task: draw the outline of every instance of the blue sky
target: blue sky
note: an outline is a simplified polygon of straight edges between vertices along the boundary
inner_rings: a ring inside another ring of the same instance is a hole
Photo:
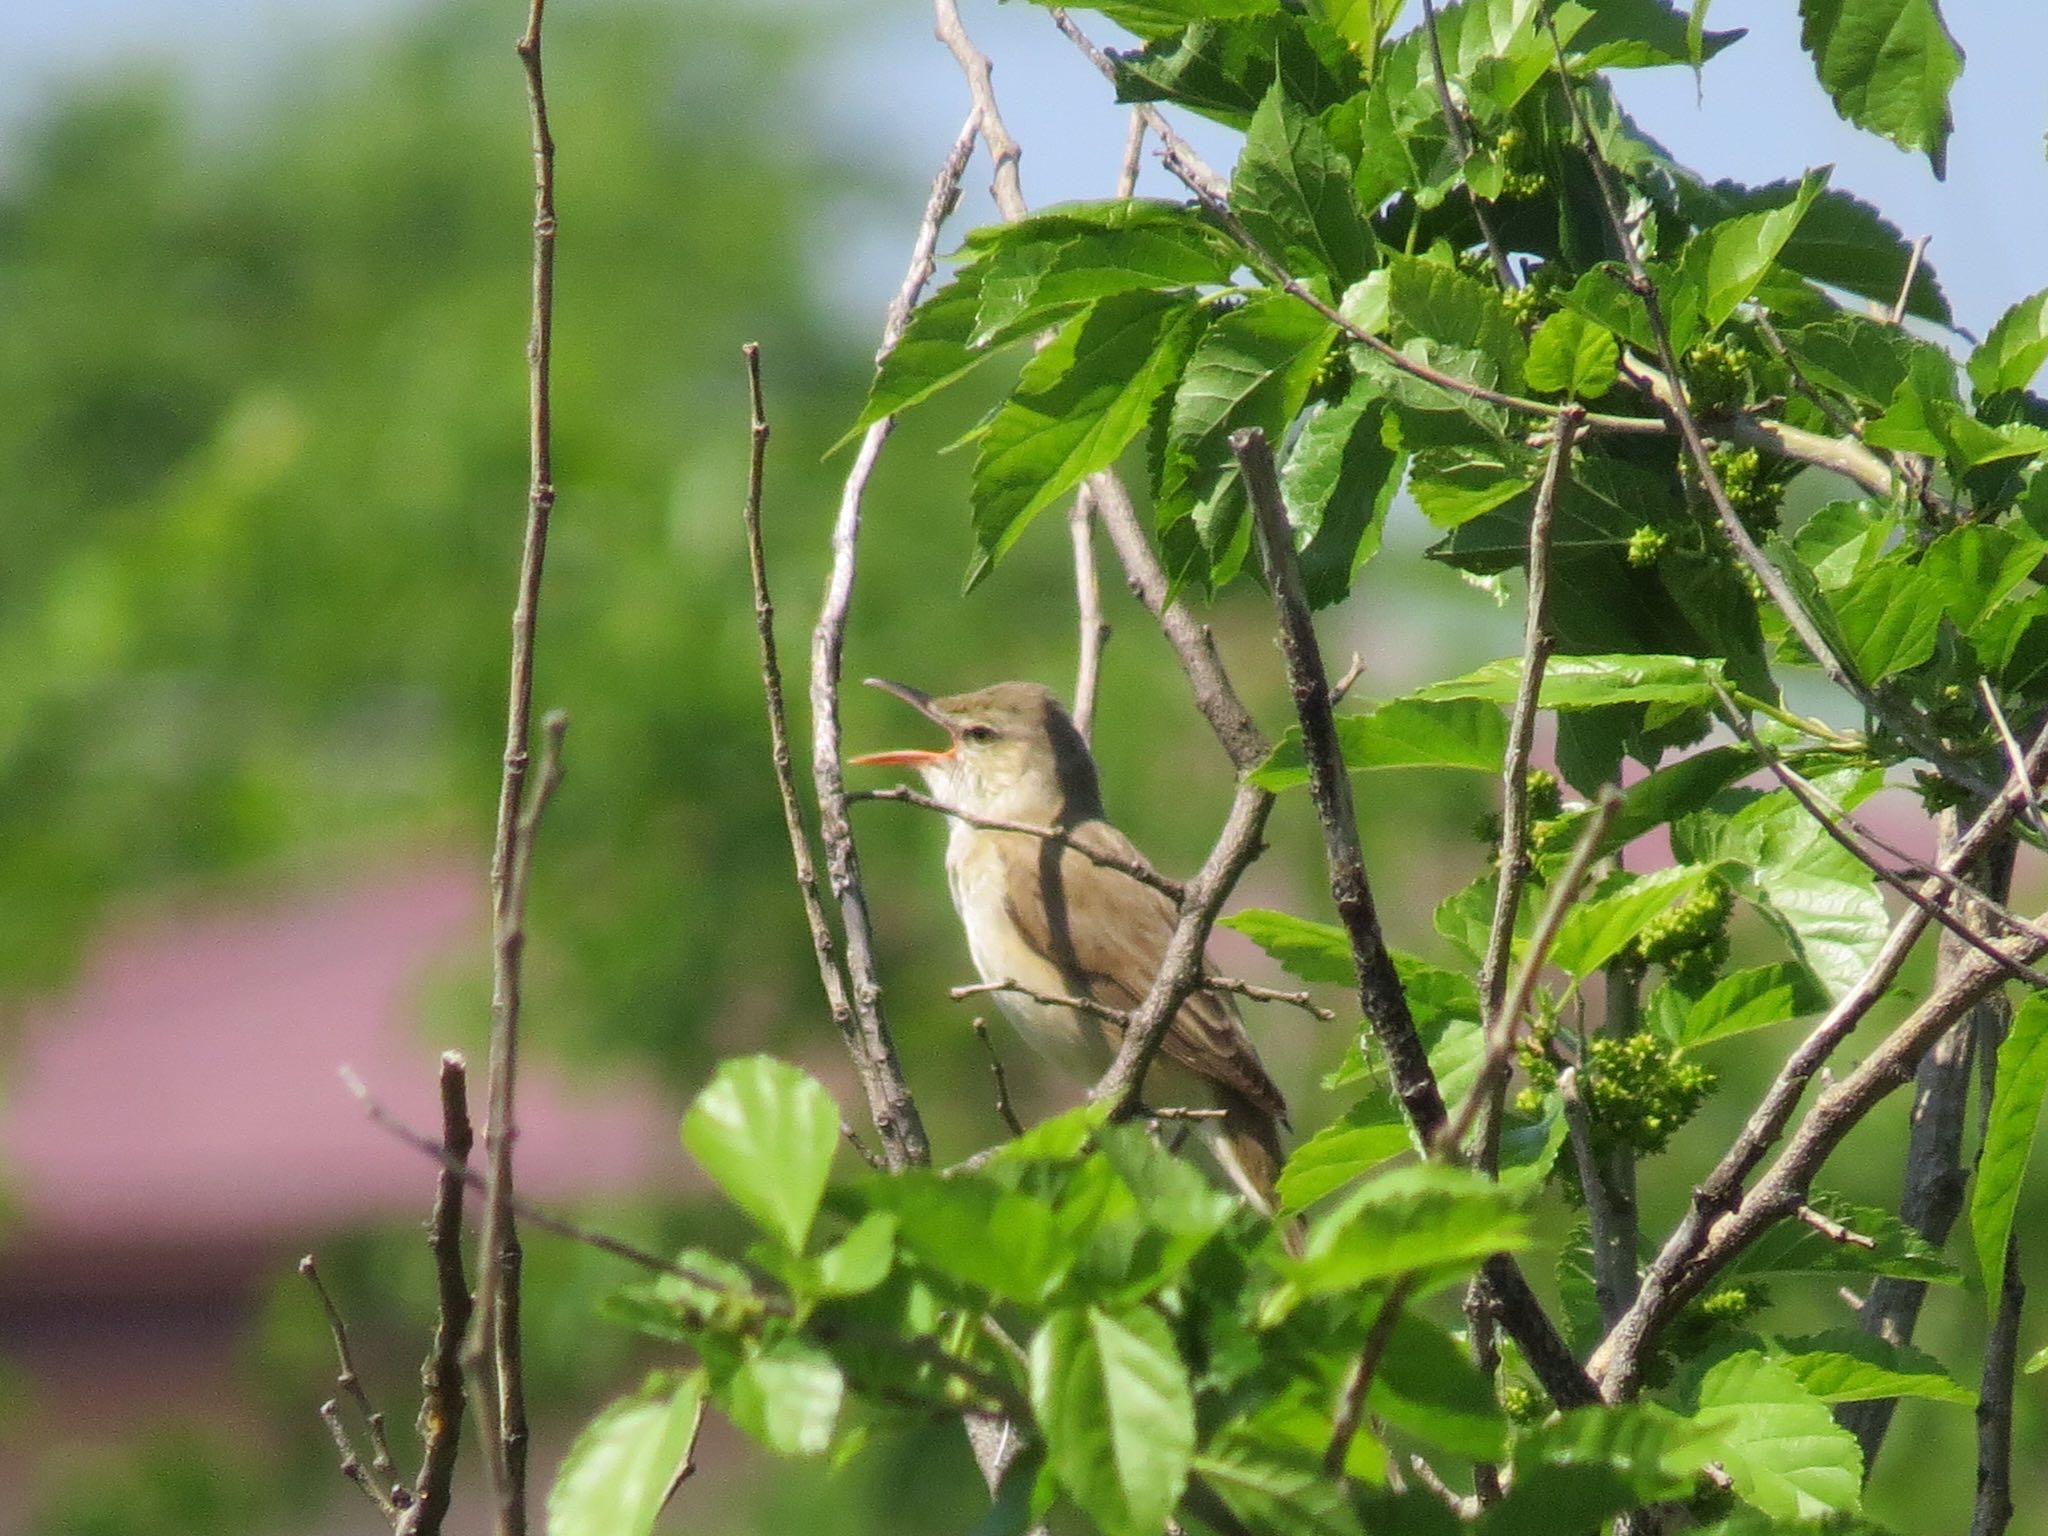
[[[1837,118],[1797,46],[1797,20],[1791,0],[1719,0],[1711,14],[1715,27],[1748,27],[1751,35],[1708,69],[1699,95],[1687,70],[1645,72],[1624,78],[1624,99],[1643,125],[1695,169],[1710,176],[1765,182],[1823,163],[1836,165],[1835,183],[1875,202],[1910,235],[1933,234],[1929,252],[1964,326],[1981,333],[2011,301],[2048,285],[2048,169],[2042,138],[2048,123],[2048,8],[2031,0],[1951,0],[1949,20],[1967,54],[1947,183],[1935,182],[1923,160],[1849,128]],[[0,130],[31,112],[38,96],[65,80],[134,65],[171,65],[192,74],[202,100],[232,103],[285,59],[324,37],[420,0],[20,0],[7,41],[15,88],[0,109]],[[811,91],[820,153],[858,152],[923,175],[951,140],[965,111],[966,96],[949,57],[932,38],[929,9],[918,2],[848,6],[825,0],[777,0],[801,6],[828,37]],[[963,9],[983,48],[997,60],[997,83],[1012,130],[1024,145],[1026,192],[1035,203],[1105,194],[1112,182],[1125,124],[1098,78],[1034,5],[967,0]],[[859,313],[877,313],[895,281],[910,224],[853,230],[827,276],[837,298]],[[1195,121],[1185,125],[1214,161],[1228,161],[1231,136]],[[978,166],[963,216],[975,223],[992,216]],[[1149,165],[1145,186],[1173,192],[1156,165]]]

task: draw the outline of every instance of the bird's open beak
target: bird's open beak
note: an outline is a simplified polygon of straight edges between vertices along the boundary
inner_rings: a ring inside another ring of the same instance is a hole
[[[906,749],[862,755],[847,760],[851,766],[902,766],[920,768],[951,757],[957,742],[942,750]],[[894,695],[952,734],[952,723],[929,694],[904,684],[882,679],[868,678],[866,685]]]

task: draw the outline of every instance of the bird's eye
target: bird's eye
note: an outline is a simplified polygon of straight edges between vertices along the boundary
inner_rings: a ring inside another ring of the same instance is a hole
[[[978,743],[992,742],[996,737],[997,733],[993,727],[983,724],[973,724],[964,728],[961,734],[965,740]]]

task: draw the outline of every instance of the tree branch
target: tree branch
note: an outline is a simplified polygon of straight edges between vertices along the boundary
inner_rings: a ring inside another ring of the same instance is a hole
[[[1275,467],[1262,431],[1248,428],[1231,436],[1253,511],[1255,533],[1274,600],[1309,776],[1309,786],[1323,829],[1333,899],[1352,950],[1361,1007],[1387,1062],[1397,1096],[1423,1147],[1436,1147],[1448,1116],[1385,939],[1364,866],[1350,784],[1336,736],[1327,674],[1315,635]],[[1496,1254],[1483,1268],[1500,1306],[1502,1320],[1559,1406],[1579,1406],[1597,1399],[1593,1388],[1510,1257]]]
[[[526,27],[516,44],[525,79],[534,174],[531,305],[528,357],[529,488],[517,596],[513,616],[507,728],[492,864],[493,986],[487,1093],[486,1161],[488,1170],[479,1253],[480,1280],[464,1359],[473,1381],[496,1505],[497,1536],[523,1536],[526,1529],[526,1430],[519,1320],[519,1247],[512,1215],[515,1113],[525,889],[533,826],[547,791],[547,776],[526,809],[535,631],[545,551],[553,507],[551,378],[555,249],[554,146],[546,100],[542,56],[543,0],[531,0]],[[549,737],[551,749],[559,746],[559,732]]]
[[[395,1527],[409,1495],[397,1478],[385,1431],[385,1417],[374,1408],[354,1362],[346,1324],[317,1270],[312,1254],[299,1260],[298,1272],[308,1280],[320,1302],[337,1356],[336,1392],[350,1401],[365,1423],[370,1451],[368,1470],[363,1467],[339,1416],[337,1401],[329,1401],[319,1410],[337,1444],[343,1473],[358,1484]]]
[[[396,1536],[438,1536],[449,1508],[465,1404],[461,1365],[461,1345],[472,1312],[472,1296],[463,1265],[462,1244],[464,1193],[473,1136],[468,1110],[466,1064],[459,1052],[442,1055],[439,1082],[442,1119],[441,1162],[429,1226],[428,1245],[433,1256],[437,1290],[437,1320],[432,1345],[422,1367],[422,1399],[417,1422],[424,1448],[412,1504],[396,1527]]]
[[[832,535],[833,562],[811,644],[812,766],[827,873],[843,927],[850,1027],[845,1038],[889,1167],[894,1170],[930,1163],[929,1143],[884,1016],[872,932],[847,805],[841,762],[839,694],[845,635],[858,568],[858,543],[865,489],[895,420],[886,417],[869,426],[844,483]],[[877,356],[878,365],[892,352],[933,269],[940,228],[957,200],[959,183],[983,125],[978,107],[968,118],[934,180],[902,285],[889,310]]]
[[[1486,246],[1499,285],[1503,290],[1516,287],[1515,276],[1505,249],[1495,231],[1482,199],[1471,187],[1465,173],[1473,150],[1464,118],[1452,99],[1439,36],[1437,12],[1432,0],[1423,0],[1423,29],[1427,43],[1433,83],[1453,153],[1458,161],[1468,201]]]
[[[1076,840],[1072,830],[984,816],[945,804],[904,785],[879,790],[851,792],[847,797],[849,804],[873,802],[906,804],[940,814],[980,829],[1034,837],[1070,849],[1103,868],[1111,869],[1149,886],[1178,902],[1184,893],[1184,885],[1158,872],[1146,861],[1092,848]]]

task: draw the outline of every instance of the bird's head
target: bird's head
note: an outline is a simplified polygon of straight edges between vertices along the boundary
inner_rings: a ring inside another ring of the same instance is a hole
[[[1007,682],[940,699],[900,683],[868,678],[868,684],[902,699],[948,733],[949,743],[944,749],[908,749],[870,754],[850,760],[856,765],[913,767],[919,771],[938,799],[976,815],[1059,826],[1102,816],[1096,769],[1087,745],[1062,704],[1049,689],[1031,682]]]

